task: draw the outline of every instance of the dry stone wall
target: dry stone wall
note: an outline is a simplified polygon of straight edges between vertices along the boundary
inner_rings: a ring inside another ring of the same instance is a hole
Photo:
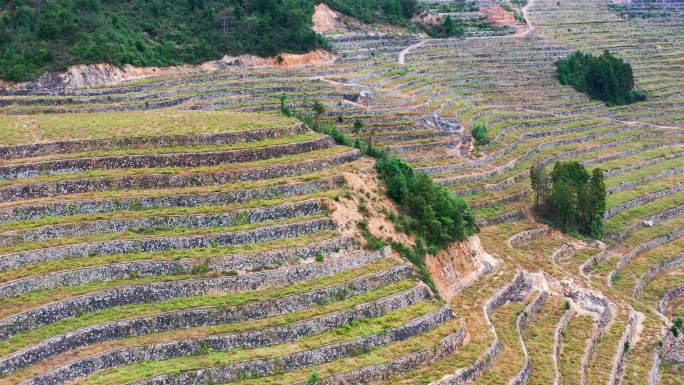
[[[655,224],[680,215],[684,214],[684,205],[666,211],[664,212],[658,213],[643,220],[638,222],[635,224],[624,230],[615,237],[615,242],[621,242],[627,238],[630,234],[644,227],[646,222],[652,222]]]
[[[245,373],[251,377],[260,377],[274,374],[278,372],[287,372],[328,362],[352,355],[359,350],[365,350],[388,345],[392,343],[406,340],[430,330],[454,318],[453,312],[447,305],[436,311],[425,315],[399,327],[390,329],[383,335],[373,335],[357,338],[353,340],[336,343],[313,349],[286,355],[273,359],[263,359],[207,368],[199,370],[185,371],[175,375],[161,375],[135,383],[139,385],[205,385],[232,381],[238,379]],[[51,382],[41,382],[47,384],[54,384]]]
[[[62,224],[43,226],[31,229],[12,231],[0,233],[0,247],[14,246],[21,243],[36,242],[59,238],[86,236],[103,233],[120,233],[167,228],[186,228],[190,229],[199,228],[224,227],[236,226],[311,215],[322,212],[318,200],[310,199],[304,201],[268,207],[220,213],[184,215],[131,218]]]
[[[629,201],[615,206],[607,210],[604,215],[604,220],[610,218],[620,212],[636,207],[641,206],[645,204],[664,197],[672,195],[684,190],[684,183],[682,183],[670,188],[651,193]]]
[[[663,314],[667,313],[668,306],[671,301],[677,298],[684,296],[684,285],[671,289],[666,292],[658,303],[658,307],[659,311]]]
[[[634,346],[634,340],[638,333],[639,315],[633,310],[632,310],[628,324],[618,346],[618,351],[616,354],[616,361],[612,371],[609,383],[611,385],[619,385],[622,381],[622,377],[627,363],[627,359],[629,352],[629,345]]]
[[[80,377],[85,377],[107,369],[148,361],[166,360],[182,356],[200,354],[203,349],[211,349],[211,351],[223,352],[243,348],[249,349],[286,343],[336,328],[364,318],[375,318],[431,298],[429,290],[411,290],[372,302],[359,305],[352,308],[281,326],[237,333],[221,334],[202,338],[181,340],[138,346],[120,348],[71,362],[49,372],[48,379],[51,383],[66,383]]]
[[[195,327],[241,322],[260,319],[284,314],[313,307],[332,298],[340,298],[341,293],[346,298],[380,288],[413,276],[413,271],[409,263],[340,284],[300,294],[295,294],[264,301],[252,302],[237,306],[219,307],[203,307],[169,312],[93,325],[50,338],[32,346],[0,359],[0,374],[6,374],[80,347],[112,340]],[[422,285],[414,290],[418,296],[429,290]]]
[[[179,174],[170,175],[166,174],[156,174],[99,178],[67,180],[56,182],[45,182],[22,185],[13,185],[0,188],[0,199],[6,202],[50,197],[88,192],[139,189],[152,189],[177,188],[218,185],[243,181],[252,181],[292,176],[312,173],[357,160],[361,155],[359,150],[355,149],[350,151],[314,160],[248,169],[243,169],[231,171],[222,171],[211,173]]]
[[[640,298],[644,291],[647,284],[651,280],[659,273],[663,270],[671,269],[675,267],[681,266],[684,262],[684,253],[681,253],[676,256],[660,263],[652,267],[645,273],[640,277],[634,289],[634,298]]]
[[[162,208],[186,208],[204,206],[219,206],[261,199],[265,200],[311,194],[329,190],[343,186],[346,182],[342,176],[336,176],[314,181],[256,188],[195,194],[187,194],[164,196],[145,196],[133,198],[111,198],[69,201],[59,201],[44,203],[23,205],[18,207],[0,208],[0,223],[9,223],[20,220],[37,220],[52,217],[106,213],[122,211],[135,211]]]
[[[227,132],[212,134],[163,135],[82,140],[55,141],[47,143],[36,143],[13,146],[0,146],[0,158],[5,160],[81,152],[127,148],[160,148],[181,146],[186,147],[210,145],[224,145],[257,141],[272,138],[286,137],[305,133],[310,131],[308,127],[302,123],[285,127]]]
[[[462,346],[466,333],[465,327],[462,324],[458,331],[446,337],[439,342],[436,347],[427,348],[411,354],[403,356],[388,363],[370,366],[350,372],[338,374],[319,380],[316,384],[325,385],[337,385],[360,384],[376,382],[391,379],[391,378],[420,368],[429,366],[446,358]],[[304,381],[295,385],[308,385]]]
[[[391,250],[386,248],[380,252],[351,255],[346,258],[337,258],[326,262],[305,264],[298,266],[239,276],[215,278],[182,280],[135,286],[128,286],[96,292],[47,304],[4,319],[0,321],[0,339],[4,340],[18,334],[83,313],[89,313],[109,308],[134,304],[147,303],[194,296],[253,290],[275,286],[287,285],[359,267],[387,256]]]
[[[93,282],[114,280],[140,276],[187,274],[192,273],[196,267],[201,266],[208,271],[255,270],[271,269],[288,263],[314,257],[319,253],[326,255],[357,245],[353,238],[343,236],[333,238],[299,247],[272,250],[265,252],[242,254],[234,254],[203,259],[189,258],[182,258],[178,260],[155,260],[127,262],[69,270],[41,275],[36,275],[20,279],[13,280],[0,285],[0,297],[8,298],[27,294],[35,291],[55,289],[60,287],[81,285]]]
[[[263,227],[249,230],[203,235],[146,238],[135,240],[115,240],[71,245],[19,252],[11,254],[0,255],[0,271],[46,262],[70,258],[82,258],[97,255],[106,255],[164,251],[172,249],[181,250],[186,249],[207,248],[215,246],[238,245],[264,242],[286,238],[293,238],[300,235],[311,234],[324,230],[336,230],[336,224],[330,218],[322,218],[288,224]]]
[[[0,181],[15,178],[29,178],[44,175],[73,172],[83,172],[92,170],[153,168],[176,167],[207,167],[230,163],[243,163],[283,157],[289,155],[295,155],[329,148],[335,146],[334,140],[327,135],[313,140],[263,147],[222,151],[163,154],[148,154],[66,159],[33,163],[25,163],[7,166],[0,166]]]

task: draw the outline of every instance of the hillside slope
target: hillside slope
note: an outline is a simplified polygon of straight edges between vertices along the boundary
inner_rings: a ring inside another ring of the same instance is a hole
[[[311,29],[314,7],[320,0],[161,0],[108,2],[99,0],[20,0],[0,2],[0,78],[11,81],[23,81],[33,79],[47,71],[62,71],[72,65],[81,64],[108,63],[116,65],[131,64],[138,66],[166,66],[207,61],[217,59],[226,54],[238,55],[247,53],[262,56],[274,56],[282,52],[301,53],[327,47],[326,41]],[[330,3],[334,8],[365,20],[397,22],[411,17],[416,2],[412,0],[389,0],[366,2],[335,0]]]

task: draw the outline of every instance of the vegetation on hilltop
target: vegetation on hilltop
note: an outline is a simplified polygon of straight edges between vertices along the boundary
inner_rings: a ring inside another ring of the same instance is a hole
[[[364,23],[371,24],[381,22],[387,22],[395,24],[407,24],[409,19],[413,16],[416,10],[417,0],[325,0],[324,2],[333,9],[353,17]]]
[[[557,162],[549,176],[541,166],[532,167],[530,175],[532,187],[535,192],[535,206],[539,214],[554,225],[568,232],[578,231],[584,235],[599,238],[603,236],[603,218],[606,208],[606,195],[605,178],[603,172],[600,168],[595,168],[590,175],[586,168],[581,164],[575,161]]]
[[[281,52],[301,53],[320,48],[329,48],[327,41],[311,29],[314,6],[322,0],[127,0],[112,2],[97,0],[0,0],[0,79],[12,81],[24,81],[34,79],[46,71],[62,71],[75,64],[109,63],[119,66],[126,64],[138,66],[166,66],[200,62],[217,59],[226,54],[252,54],[262,56],[273,56]],[[384,22],[403,23],[412,16],[416,0],[331,0],[326,2],[335,9],[368,22]]]
[[[593,98],[601,100],[610,105],[623,105],[646,100],[646,96],[641,92],[634,89],[634,80],[632,67],[622,59],[616,57],[607,50],[597,57],[578,51],[561,60],[556,63],[557,71],[561,84],[566,85],[571,85],[578,91],[586,93]]]

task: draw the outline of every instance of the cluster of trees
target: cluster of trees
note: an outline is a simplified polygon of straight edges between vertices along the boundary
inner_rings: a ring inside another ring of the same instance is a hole
[[[362,22],[369,24],[385,22],[402,25],[408,24],[408,22],[415,13],[417,8],[417,0],[325,0],[323,1],[333,9],[353,17]]]
[[[420,172],[415,172],[409,164],[397,157],[382,156],[377,160],[376,167],[380,178],[387,187],[387,194],[399,207],[401,213],[406,215],[408,220],[404,224],[406,230],[425,241],[431,254],[455,241],[462,241],[479,231],[473,212],[462,198],[456,196],[446,188],[433,182],[427,174]]]
[[[634,80],[632,67],[622,59],[616,57],[607,50],[597,57],[578,51],[561,60],[556,63],[558,76],[562,85],[571,85],[577,90],[588,94],[593,98],[601,100],[610,105],[623,105],[646,100],[646,96],[641,92],[634,89]]]
[[[465,24],[463,20],[459,19],[454,19],[451,15],[447,15],[443,20],[442,24],[432,25],[425,25],[424,28],[427,33],[433,38],[460,37],[465,34]]]
[[[587,236],[598,238],[603,237],[603,218],[606,208],[606,192],[604,175],[602,169],[596,168],[590,174],[583,165],[575,161],[556,163],[550,175],[546,173],[543,167],[538,165],[532,167],[530,173],[532,187],[535,193],[535,207],[538,213],[553,225],[567,232],[578,232]]]
[[[110,63],[115,65],[132,64],[138,66],[164,66],[203,62],[220,58],[224,55],[252,54],[262,56],[274,56],[281,52],[303,53],[319,48],[330,49],[326,40],[311,29],[314,7],[322,0],[122,0],[113,2],[100,0],[0,0],[0,79],[12,81],[24,81],[34,79],[46,71],[61,71],[75,64]],[[368,22],[402,22],[413,15],[417,0],[325,0],[334,8]]]

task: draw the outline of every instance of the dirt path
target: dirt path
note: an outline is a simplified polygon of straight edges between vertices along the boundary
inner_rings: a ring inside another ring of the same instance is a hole
[[[436,40],[434,39],[427,39],[419,42],[415,44],[409,46],[400,52],[398,56],[398,64],[405,64],[405,58],[406,54],[410,52],[412,49],[417,48],[430,41]]]
[[[534,25],[529,21],[528,12],[529,7],[533,6],[534,0],[529,0],[527,4],[522,9],[523,14],[527,25],[527,29],[519,34],[498,36],[474,37],[465,38],[466,40],[473,39],[491,39],[512,38],[521,37],[525,36],[535,29]],[[402,50],[398,55],[397,63],[401,65],[405,65],[405,58],[408,53],[412,50],[421,46],[428,42],[438,40],[440,39],[426,39],[411,45]]]

